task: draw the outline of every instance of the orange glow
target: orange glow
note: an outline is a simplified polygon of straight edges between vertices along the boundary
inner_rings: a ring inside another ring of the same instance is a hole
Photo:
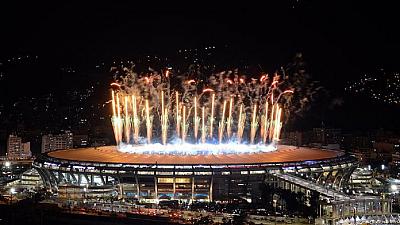
[[[250,163],[248,164],[275,163],[279,163],[296,162],[308,160],[323,160],[329,158],[333,158],[341,156],[343,153],[339,151],[329,151],[317,148],[295,147],[296,146],[279,145],[277,151],[255,154],[236,154],[234,158],[230,155],[222,154],[216,154],[211,157],[208,155],[185,155],[183,158],[175,155],[161,154],[128,154],[118,151],[116,146],[110,146],[83,148],[78,148],[71,151],[53,151],[48,153],[49,156],[66,160],[93,162],[116,163],[139,164],[146,164],[151,165],[157,162],[159,166],[163,164],[170,165],[203,165],[216,165],[239,164]]]
[[[260,82],[262,82],[267,79],[267,75],[263,75],[262,77],[261,75]]]
[[[214,90],[210,88],[205,88],[207,89],[203,89],[202,93],[203,91],[203,93],[208,92],[213,92]]]
[[[282,93],[284,94],[289,93],[294,93],[294,91],[292,90],[286,90]]]
[[[278,82],[278,80],[276,80],[272,82],[271,85],[272,86],[276,85]]]
[[[115,82],[114,82],[109,85],[114,86],[121,87],[121,85]]]

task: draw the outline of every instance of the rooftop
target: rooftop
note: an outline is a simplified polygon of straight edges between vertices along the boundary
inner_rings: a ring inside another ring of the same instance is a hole
[[[91,162],[118,163],[135,164],[154,164],[177,165],[211,165],[242,164],[284,163],[287,162],[294,162],[320,160],[335,158],[344,154],[342,152],[312,148],[298,147],[293,146],[279,145],[277,150],[272,152],[253,153],[243,154],[220,154],[198,155],[183,155],[145,154],[125,153],[118,151],[116,146],[111,146],[83,148],[53,151],[48,153],[48,156],[64,160]]]

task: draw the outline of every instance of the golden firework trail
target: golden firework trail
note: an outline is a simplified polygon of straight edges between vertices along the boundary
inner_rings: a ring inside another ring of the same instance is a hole
[[[134,143],[136,143],[136,145],[139,141],[139,132],[140,122],[137,111],[137,99],[135,95],[132,95],[132,102],[133,120],[133,131],[134,129],[133,135]]]
[[[161,121],[162,141],[162,142],[165,146],[167,144],[168,132],[168,112],[166,108],[165,110],[164,97],[164,91],[161,91],[161,111],[162,109],[161,117],[160,121]]]
[[[202,127],[201,132],[202,132],[201,139],[203,141],[201,141],[203,144],[206,143],[206,133],[205,118],[205,108],[203,105],[202,110],[202,120],[201,118],[202,123]]]
[[[281,117],[282,107],[281,109],[278,105],[278,110],[276,114],[275,123],[275,128],[273,140],[275,141],[279,141],[280,132],[281,128],[281,124],[280,119],[281,121]]]
[[[116,112],[116,100],[114,91],[112,89],[112,109],[113,113],[111,121],[112,119],[112,121],[114,136],[117,143],[118,146],[120,142],[119,139],[118,121],[116,120],[118,120]]]
[[[180,124],[181,126],[180,119],[181,121],[180,115],[179,98],[179,94],[180,93],[176,92],[175,93],[176,98],[175,96],[176,110],[176,134],[179,138],[180,134]]]
[[[268,85],[268,78],[265,74],[259,79],[255,79],[251,82],[261,82],[257,90],[268,90],[258,99],[266,99],[265,103],[259,105],[256,103],[246,106],[250,101],[245,97],[250,95],[231,91],[239,88],[234,85],[240,85],[243,90],[250,89],[244,78],[236,79],[219,79],[224,84],[214,85],[216,89],[208,88],[203,88],[199,96],[200,91],[191,93],[187,90],[196,90],[197,80],[188,80],[183,83],[192,89],[186,89],[182,95],[177,91],[173,91],[170,96],[170,89],[155,88],[152,83],[158,80],[150,75],[139,78],[144,82],[132,89],[125,88],[120,84],[115,82],[110,85],[115,89],[111,90],[112,116],[111,120],[116,144],[121,146],[122,142],[139,144],[142,137],[148,136],[146,140],[148,144],[158,141],[164,145],[168,144],[168,138],[180,138],[182,143],[191,141],[195,143],[203,143],[212,142],[216,139],[214,135],[218,138],[217,143],[231,142],[256,144],[261,143],[266,144],[279,141],[282,125],[282,114],[283,109],[280,100],[281,96],[293,93],[293,90],[280,91],[277,77]],[[175,126],[175,135],[170,133],[170,125]],[[217,134],[214,134],[214,123],[218,125]],[[208,98],[204,98],[206,92],[212,93]],[[239,99],[240,104],[235,105],[235,97]],[[155,113],[159,116],[158,120],[153,120]],[[165,77],[169,76],[170,72],[166,70]],[[160,130],[153,130],[153,121],[155,127]],[[144,126],[140,126],[143,121]],[[251,117],[247,120],[247,116]]]
[[[270,121],[269,125],[270,123],[269,130],[269,139],[271,142],[273,138],[274,128],[275,130],[274,126],[275,124],[274,120],[275,116],[276,107],[273,103],[272,108],[270,116]]]
[[[219,132],[218,137],[219,143],[222,143],[223,135],[224,134],[225,122],[226,105],[226,100],[224,100],[223,105],[222,113],[221,115],[221,119],[219,123]]]
[[[131,119],[128,112],[129,103],[128,102],[128,96],[124,96],[124,105],[125,113],[124,117],[125,127],[124,125],[125,141],[128,143],[130,143],[130,137],[131,123]]]
[[[198,135],[199,123],[200,121],[197,114],[197,96],[195,96],[193,102],[194,100],[194,115],[193,119],[194,127],[194,136],[196,142],[197,140]]]
[[[150,116],[150,112],[149,101],[147,98],[145,101],[146,118],[147,137],[147,143],[149,144],[151,143],[152,133],[152,125]]]
[[[264,115],[262,116],[261,131],[262,142],[265,143],[267,142],[268,130],[268,102],[267,100],[264,107],[265,109]]]
[[[118,92],[116,96],[117,102],[117,118],[116,120],[117,124],[117,128],[118,138],[117,142],[119,145],[122,141],[122,125],[123,127],[121,116],[121,109],[119,96]]]
[[[245,122],[246,118],[246,114],[243,111],[243,104],[240,105],[238,121],[237,132],[237,139],[238,143],[241,143],[243,135]]]
[[[182,143],[185,143],[187,135],[188,126],[187,124],[186,111],[186,107],[184,104],[182,107],[182,132],[181,130],[182,136]]]
[[[210,137],[212,140],[213,134],[213,129],[214,119],[214,115],[215,99],[215,95],[213,92],[212,96],[211,105],[211,109],[210,124]]]
[[[253,144],[254,144],[255,138],[256,133],[258,125],[257,118],[257,114],[256,116],[257,112],[257,104],[254,104],[253,108],[252,117],[251,127],[250,136],[250,143]]]
[[[230,138],[231,138],[232,131],[231,130],[232,122],[233,124],[232,118],[233,102],[233,97],[231,97],[230,100],[229,106],[229,110],[227,124],[227,137]]]

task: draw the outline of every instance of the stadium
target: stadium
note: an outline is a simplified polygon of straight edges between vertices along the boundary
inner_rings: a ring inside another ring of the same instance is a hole
[[[111,83],[111,122],[116,145],[55,151],[46,153],[38,157],[33,164],[42,177],[47,188],[65,198],[98,198],[110,196],[116,198],[151,203],[157,203],[163,200],[178,200],[182,202],[221,201],[235,199],[240,199],[255,202],[261,199],[263,183],[274,173],[291,173],[318,183],[340,189],[349,177],[355,166],[355,159],[339,151],[281,145],[280,134],[285,120],[290,114],[291,97],[297,88],[286,79],[282,80],[276,73],[273,77],[263,74],[259,79],[249,78],[236,72],[229,71],[209,75],[206,81],[191,79],[189,75],[174,76],[175,72],[168,70],[160,73],[154,72],[139,75],[126,68],[118,74],[124,74],[121,79]],[[187,77],[182,79],[176,77]]]
[[[62,150],[46,153],[37,158],[33,165],[42,177],[46,187],[61,196],[73,198],[87,196],[98,197],[113,194],[123,199],[133,199],[141,202],[154,203],[164,200],[179,200],[183,202],[206,201],[215,201],[227,199],[240,198],[255,202],[260,196],[260,185],[264,183],[270,173],[275,172],[298,174],[325,185],[333,185],[339,188],[356,166],[356,162],[354,158],[342,152],[322,149],[280,145],[275,151],[258,153],[187,155],[136,154],[120,152],[116,146],[111,146]]]

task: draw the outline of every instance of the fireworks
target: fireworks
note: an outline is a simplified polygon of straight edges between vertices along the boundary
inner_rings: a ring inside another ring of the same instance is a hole
[[[279,86],[280,79],[278,75],[273,76],[271,80],[268,75],[262,75],[260,79],[253,79],[248,83],[244,77],[240,78],[236,75],[232,80],[231,73],[212,74],[207,82],[199,81],[193,79],[183,80],[181,87],[173,90],[169,87],[171,82],[178,83],[174,80],[173,72],[169,70],[165,73],[159,74],[155,72],[141,76],[131,73],[128,80],[112,83],[112,122],[115,139],[118,146],[132,146],[128,148],[138,152],[135,146],[139,144],[160,144],[166,152],[170,152],[176,148],[166,147],[172,144],[186,144],[203,145],[209,148],[212,143],[242,151],[242,148],[231,147],[235,144],[239,146],[246,144],[262,146],[266,146],[279,140],[282,125],[283,107],[280,100],[283,95],[292,94],[293,90],[280,91]],[[218,129],[217,133],[213,132],[215,123]],[[254,149],[264,149],[260,147]]]

